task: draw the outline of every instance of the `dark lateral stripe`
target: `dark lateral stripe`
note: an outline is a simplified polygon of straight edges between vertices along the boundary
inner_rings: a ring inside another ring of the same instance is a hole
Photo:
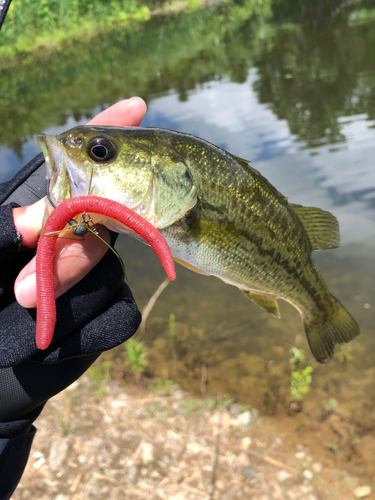
[[[233,216],[229,221],[228,212],[228,208],[224,203],[218,208],[217,203],[215,206],[207,201],[200,201],[199,205],[197,209],[198,214],[215,214],[219,222],[233,224],[233,230],[235,230],[237,238],[244,238],[255,247],[259,256],[268,258],[275,264],[283,269],[286,273],[300,284],[311,298],[319,312],[326,313],[326,308],[322,301],[321,295],[316,287],[300,272],[301,262],[295,262],[285,257],[280,250],[275,247],[268,248],[264,243],[264,238],[255,234],[250,232],[241,222],[245,220],[251,225],[258,225],[260,217],[258,213],[250,209],[246,210],[246,214],[242,213],[238,214],[240,219],[245,218],[237,224],[233,223]],[[288,228],[292,232],[293,228],[288,223],[283,223],[281,231],[287,239]],[[277,221],[273,221],[276,226],[280,229],[280,222],[285,221],[286,217],[277,217]],[[310,264],[312,273],[315,274],[317,271],[312,261]],[[277,236],[276,234],[272,234],[271,228],[268,228],[270,233],[270,238]],[[300,238],[299,244],[304,246],[304,240]],[[274,211],[275,219],[277,215]],[[294,233],[293,238],[297,237]]]
[[[321,297],[317,289],[309,282],[306,279],[298,270],[294,263],[284,257],[278,249],[274,248],[268,248],[264,246],[264,241],[262,237],[251,234],[240,228],[243,234],[241,235],[256,247],[258,254],[262,257],[267,257],[271,259],[273,263],[281,267],[288,275],[292,277],[301,284],[307,293],[312,299],[315,305],[321,313],[326,313],[326,307],[322,304]],[[315,269],[312,270],[316,273]]]
[[[274,263],[283,268],[284,271],[298,281],[312,299],[320,312],[325,312],[326,310],[321,301],[321,296],[315,287],[309,282],[307,282],[303,275],[299,272],[295,265],[291,265],[290,261],[282,256],[282,254],[275,248],[268,249],[263,246],[263,238],[252,235],[247,235],[247,239],[253,244],[255,245],[260,256],[266,256],[271,258]]]

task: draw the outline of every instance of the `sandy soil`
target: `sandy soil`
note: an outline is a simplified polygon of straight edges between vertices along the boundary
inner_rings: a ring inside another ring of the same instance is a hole
[[[165,499],[172,500],[231,499],[350,500],[360,498],[375,499],[371,474],[356,475],[346,469],[338,458],[335,447],[324,446],[323,437],[317,434],[317,440],[306,439],[299,425],[299,417],[259,415],[257,409],[244,407],[222,399],[194,398],[174,386],[158,391],[139,388],[135,383],[126,385],[91,371],[49,402],[37,423],[38,430],[27,468],[13,499],[66,500],[95,499]],[[325,420],[326,429],[345,427],[345,417],[332,411]],[[374,453],[375,444],[375,439],[362,445],[362,460],[371,458],[369,454]]]

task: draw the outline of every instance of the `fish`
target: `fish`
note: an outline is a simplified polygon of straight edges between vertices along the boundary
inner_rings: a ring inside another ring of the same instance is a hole
[[[168,243],[175,261],[200,274],[214,276],[240,289],[250,300],[275,317],[280,318],[277,300],[282,299],[294,306],[300,314],[309,346],[317,362],[325,363],[332,358],[336,344],[349,342],[359,334],[359,325],[341,303],[328,290],[318,269],[311,256],[312,252],[339,247],[340,238],[338,221],[331,213],[315,207],[307,207],[291,203],[259,172],[246,161],[194,135],[158,128],[130,128],[87,126],[79,126],[55,136],[40,134],[37,139],[46,161],[50,203],[57,205],[70,198],[86,195],[94,195],[114,200],[132,209],[156,227]],[[138,235],[110,219],[102,219],[103,223],[110,229],[140,239]]]

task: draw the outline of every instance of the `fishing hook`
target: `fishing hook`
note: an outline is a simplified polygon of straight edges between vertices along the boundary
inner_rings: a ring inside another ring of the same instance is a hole
[[[55,204],[53,203],[51,198],[50,195],[50,179],[47,179],[46,192],[48,201],[55,210],[57,208]]]
[[[99,233],[99,231],[97,227],[92,219],[90,215],[85,212],[83,212],[82,215],[82,223],[93,232],[98,235]],[[87,220],[86,218],[87,216]],[[90,226],[91,224],[91,228]]]
[[[74,235],[82,237],[87,233],[88,229],[90,229],[96,234],[99,234],[99,230],[93,221],[90,215],[85,212],[82,215],[82,223],[77,223],[77,221],[73,219],[68,220],[68,224],[72,226],[73,225],[77,225],[77,227],[73,228],[72,231]],[[57,207],[53,202],[50,195],[50,179],[47,179],[46,192],[48,201],[55,210]],[[91,228],[89,226],[91,223]]]

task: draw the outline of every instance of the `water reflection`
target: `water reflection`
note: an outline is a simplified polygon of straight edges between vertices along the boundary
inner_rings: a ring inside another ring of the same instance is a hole
[[[276,120],[274,115],[266,106],[259,103],[253,88],[258,79],[257,71],[250,71],[247,81],[241,85],[225,81],[213,81],[190,93],[188,101],[180,102],[176,93],[152,100],[144,124],[148,126],[161,126],[191,133],[203,137],[239,156],[251,160],[253,166],[259,170],[284,194],[297,203],[319,206],[335,213],[340,221],[342,246],[352,242],[365,240],[372,245],[375,237],[375,218],[366,211],[372,208],[375,191],[375,171],[370,160],[375,153],[375,131],[366,114],[340,118],[338,122],[347,139],[343,147],[322,146],[308,149],[303,141],[290,134],[287,121]]]
[[[352,9],[343,7],[339,1],[324,2],[325,9],[332,13],[326,17],[318,7],[321,2],[312,2],[310,7],[289,7],[295,3],[289,0],[272,5],[277,24],[271,22],[271,2],[256,2],[241,0],[170,18],[158,18],[129,30],[115,28],[94,38],[88,43],[79,42],[58,52],[41,51],[33,59],[27,56],[4,62],[0,70],[2,88],[0,111],[2,117],[0,145],[8,145],[19,155],[30,136],[51,125],[65,125],[69,116],[81,122],[91,115],[93,108],[101,107],[122,97],[135,94],[141,95],[150,102],[156,97],[174,91],[182,103],[189,99],[192,93],[203,91],[208,84],[212,86],[230,82],[240,84],[251,81],[258,102],[265,105],[279,120],[286,120],[291,136],[303,141],[303,147],[321,146],[325,144],[336,144],[347,140],[339,118],[365,113],[371,119],[375,118],[374,73],[374,23],[353,25],[351,21]],[[228,93],[227,98],[231,100],[238,89],[235,85]]]

